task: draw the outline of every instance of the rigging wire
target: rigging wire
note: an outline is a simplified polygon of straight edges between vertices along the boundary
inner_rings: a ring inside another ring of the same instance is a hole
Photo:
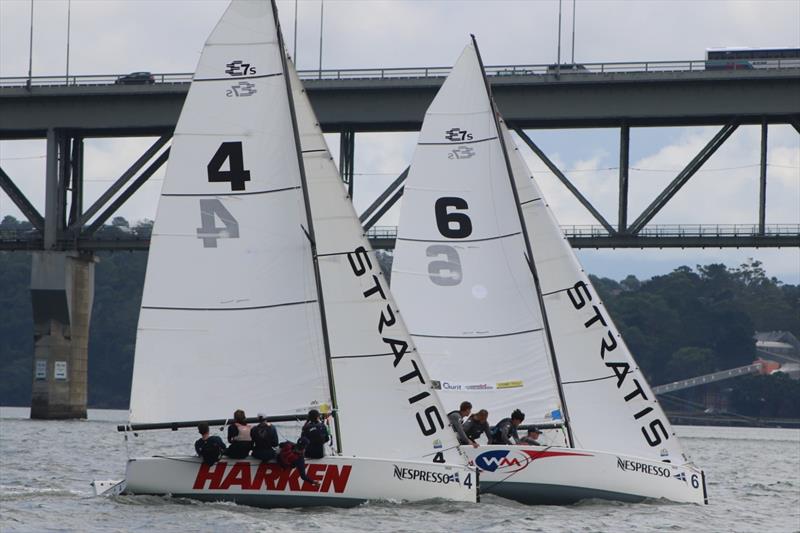
[[[660,394],[659,398],[687,405],[691,407],[699,408],[705,410],[706,406],[703,404],[668,394]],[[770,427],[775,426],[770,424],[762,422],[759,418],[749,416],[729,411],[718,413],[721,415],[727,415],[742,419],[749,422],[756,424],[763,427]]]

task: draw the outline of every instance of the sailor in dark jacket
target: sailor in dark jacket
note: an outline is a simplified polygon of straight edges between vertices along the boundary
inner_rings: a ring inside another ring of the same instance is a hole
[[[259,412],[258,417],[259,423],[255,426],[251,428],[250,435],[253,443],[252,456],[264,462],[274,460],[277,454],[275,449],[279,444],[279,440],[277,431],[274,426],[267,422],[265,414]]]
[[[520,439],[516,428],[524,421],[525,415],[518,408],[512,412],[511,417],[502,419],[491,431],[492,437],[491,444],[499,444],[508,445],[520,443]],[[514,442],[510,441],[513,437]]]
[[[448,413],[448,419],[455,432],[456,432],[459,443],[463,445],[470,444],[474,447],[478,446],[477,444],[469,439],[465,433],[463,427],[463,420],[469,416],[473,405],[467,401],[463,401],[460,405],[459,410]]]
[[[490,426],[488,422],[488,410],[482,409],[470,417],[463,425],[463,430],[467,438],[477,446],[476,442],[482,435],[486,434],[489,444],[492,439],[490,431]]]
[[[315,408],[308,412],[307,420],[304,425],[300,435],[308,440],[308,444],[305,449],[305,457],[318,459],[323,458],[325,454],[324,449],[324,445],[329,441],[329,433],[326,424],[320,420],[320,413]]]
[[[216,463],[225,451],[226,447],[222,439],[218,436],[210,436],[209,423],[203,422],[198,425],[198,431],[202,436],[194,444],[197,455],[203,458],[203,461],[210,466]]]

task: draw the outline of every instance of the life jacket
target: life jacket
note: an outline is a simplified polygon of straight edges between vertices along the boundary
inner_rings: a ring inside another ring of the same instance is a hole
[[[447,412],[447,417],[449,418],[454,414],[458,415],[459,419],[461,419],[461,415],[459,410],[454,410],[448,413]]]
[[[278,446],[278,440],[277,431],[272,426],[265,424],[258,424],[250,429],[250,436],[256,446],[265,447],[274,447]]]
[[[316,446],[322,445],[326,443],[328,439],[328,433],[324,423],[320,422],[314,423],[306,423],[302,430],[301,435],[309,439],[310,444]]]
[[[234,423],[239,433],[232,439],[235,441],[252,441],[251,434],[251,427],[245,424]]]
[[[510,425],[512,419],[508,418],[504,418],[496,425],[490,429],[490,433],[492,438],[490,444],[504,444],[501,440],[501,433],[503,425]]]
[[[278,456],[279,461],[282,465],[286,466],[290,466],[295,462],[303,456],[295,451],[295,443],[288,441],[286,441],[280,444],[280,450]]]

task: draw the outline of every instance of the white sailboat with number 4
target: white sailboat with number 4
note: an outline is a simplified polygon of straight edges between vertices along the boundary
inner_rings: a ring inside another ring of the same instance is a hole
[[[403,322],[334,165],[308,99],[291,63],[286,58],[275,5],[263,0],[234,0],[208,39],[177,125],[154,227],[138,329],[129,423],[123,431],[196,426],[200,420],[219,426],[236,410],[273,413],[275,422],[301,420],[311,407],[331,414],[334,455],[307,462],[307,473],[317,484],[302,481],[297,470],[249,459],[226,459],[208,467],[197,457],[148,457],[128,460],[125,482],[118,485],[96,483],[97,488],[135,494],[167,494],[205,500],[228,500],[262,507],[351,506],[372,499],[412,501],[436,499],[476,502],[476,473],[458,447],[451,427]],[[393,432],[375,431],[376,420],[392,420]]]
[[[414,339],[448,409],[456,410],[463,399],[487,410],[495,423],[518,407],[527,414],[526,423],[547,426],[548,446],[463,446],[481,472],[481,490],[532,504],[562,504],[593,497],[637,502],[648,497],[699,503],[707,502],[703,472],[688,460],[675,433],[566,240],[495,107],[474,38],[454,67],[427,112],[405,186],[391,284]]]

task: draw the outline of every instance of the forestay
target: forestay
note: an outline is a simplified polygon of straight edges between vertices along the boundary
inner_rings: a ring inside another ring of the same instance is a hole
[[[302,413],[311,406],[331,403],[310,243],[303,229],[307,224],[290,113],[275,24],[268,2],[235,1],[231,4],[206,43],[175,131],[152,238],[136,343],[130,418],[133,424],[229,418],[236,408],[280,414]]]
[[[392,275],[392,287],[429,371],[441,388],[440,394],[448,410],[457,409],[460,402],[469,399],[476,408],[486,408],[495,422],[519,408],[526,412],[526,422],[561,421],[561,408],[533,278],[527,259],[522,227],[492,109],[475,47],[470,44],[463,52],[427,112],[405,186]]]
[[[446,418],[446,413],[431,386],[431,382],[394,302],[376,257],[365,236],[354,209],[332,160],[308,99],[290,62],[289,70],[311,207],[333,370],[342,450],[347,455],[438,460],[463,464],[465,460],[458,450],[455,435]]]
[[[530,241],[554,346],[575,445],[585,449],[608,451],[684,464],[687,460],[678,438],[594,288],[580,265],[506,127],[501,124]]]

